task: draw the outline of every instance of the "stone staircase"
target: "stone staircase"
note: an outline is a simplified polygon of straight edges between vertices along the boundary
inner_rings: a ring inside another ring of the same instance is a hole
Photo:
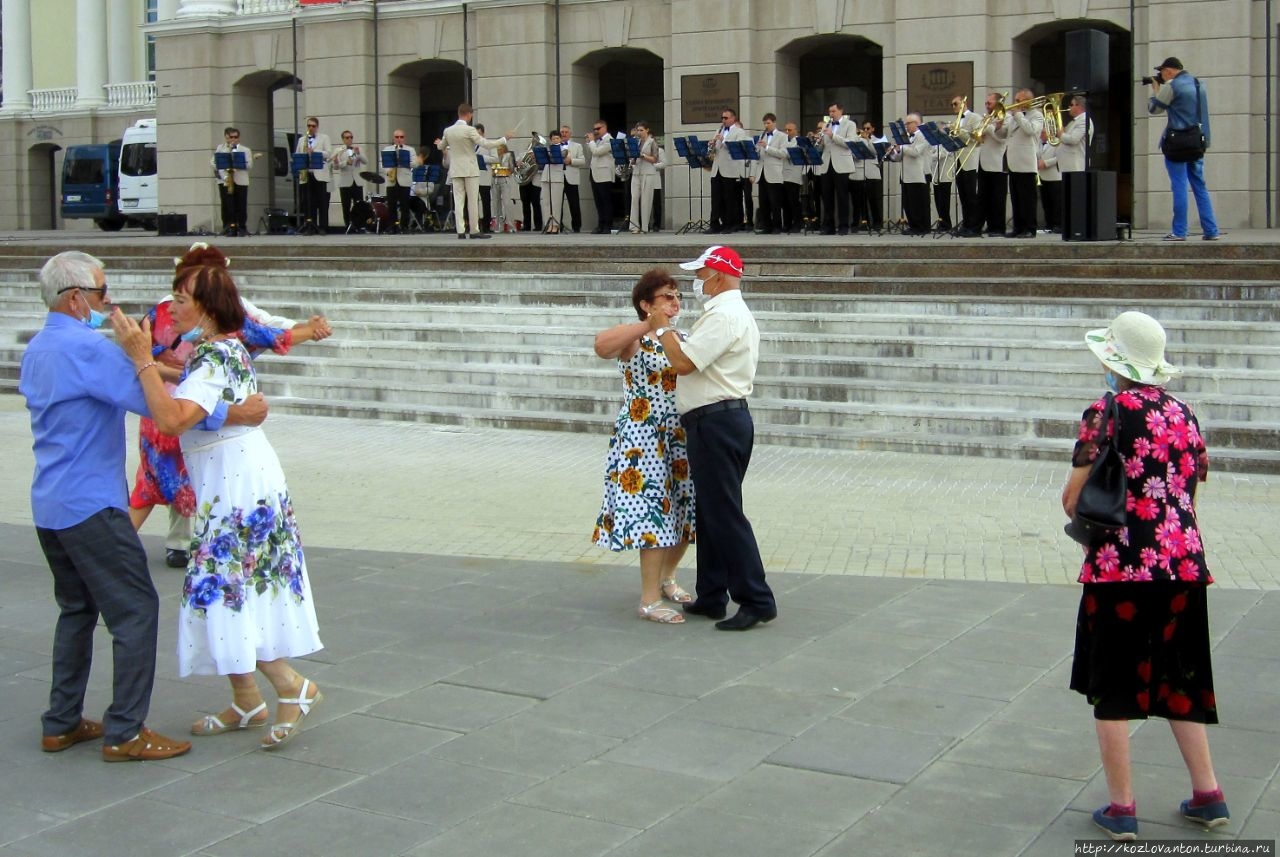
[[[1280,245],[1159,246],[1002,242],[885,241],[840,249],[815,243],[743,247],[749,266],[745,292],[762,332],[762,359],[752,403],[759,442],[811,446],[1067,460],[1080,410],[1102,390],[1101,369],[1082,343],[1083,333],[1126,309],[1144,309],[1161,320],[1169,332],[1168,358],[1186,371],[1170,388],[1197,409],[1218,468],[1280,473]],[[695,254],[701,243],[625,244],[567,240],[537,244],[385,244],[373,260],[362,248],[330,243],[237,243],[232,267],[247,297],[276,313],[299,318],[321,310],[335,323],[334,338],[259,360],[261,385],[277,411],[456,424],[607,433],[621,398],[617,367],[593,356],[592,336],[607,325],[633,320],[628,293],[638,271]],[[15,391],[22,344],[40,324],[44,312],[31,281],[53,248],[2,246],[0,258],[0,391]],[[107,262],[113,300],[135,314],[168,290],[168,262],[183,246],[150,241],[89,248]],[[682,326],[691,325],[698,309],[690,302]]]

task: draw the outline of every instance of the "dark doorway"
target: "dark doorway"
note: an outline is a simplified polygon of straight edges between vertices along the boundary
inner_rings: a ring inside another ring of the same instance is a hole
[[[830,103],[840,103],[846,114],[859,121],[869,119],[879,127],[883,127],[883,51],[880,45],[859,36],[832,35],[815,37],[791,44],[788,52],[797,58],[799,68],[800,130],[804,132],[812,129],[825,113]]]

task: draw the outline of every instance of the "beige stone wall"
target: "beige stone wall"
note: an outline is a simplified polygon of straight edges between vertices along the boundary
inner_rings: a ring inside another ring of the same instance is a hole
[[[729,0],[562,0],[558,78],[554,4],[527,0],[475,0],[469,4],[467,61],[473,71],[473,101],[491,136],[518,127],[520,151],[531,130],[545,133],[560,118],[581,135],[600,114],[599,66],[619,49],[644,52],[661,62],[660,89],[638,87],[630,96],[628,121],[647,117],[668,141],[675,134],[711,135],[713,125],[682,126],[678,98],[681,76],[719,72],[739,73],[743,122],[754,131],[766,110],[799,122],[800,54],[830,35],[860,36],[882,50],[883,118],[896,118],[906,112],[905,68],[916,62],[972,60],[975,67],[975,92],[1012,89],[1029,75],[1029,45],[1046,30],[1106,24],[1129,30],[1128,0],[912,0],[811,0],[793,3]],[[1134,165],[1135,225],[1162,229],[1169,220],[1170,201],[1163,161],[1154,147],[1165,120],[1145,117],[1146,92],[1135,80],[1164,56],[1175,53],[1210,88],[1215,141],[1205,166],[1223,228],[1265,225],[1264,53],[1262,5],[1242,0],[1150,0],[1139,5],[1134,34]],[[254,151],[266,151],[270,129],[293,130],[294,108],[291,90],[269,91],[293,71],[294,53],[289,17],[267,16],[167,23],[158,28],[161,210],[187,212],[191,227],[217,227],[217,197],[208,160],[225,124],[238,124]],[[369,3],[303,11],[298,18],[298,115],[316,114],[332,138],[348,126],[369,150],[389,142],[392,128],[406,127],[415,146],[423,100],[419,81],[425,64],[464,62],[461,6],[407,0],[383,5],[377,34],[379,57],[373,56],[374,26]],[[0,202],[0,229],[24,225],[30,220],[25,158],[35,125],[59,125],[58,145],[98,131],[91,120],[0,117],[0,168],[18,176],[16,195]],[[667,227],[677,227],[697,214],[706,184],[669,150],[670,168],[663,177]],[[268,202],[268,164],[258,162],[250,204],[253,221]],[[586,184],[583,205],[587,229],[595,224]],[[109,120],[123,129],[126,116]]]

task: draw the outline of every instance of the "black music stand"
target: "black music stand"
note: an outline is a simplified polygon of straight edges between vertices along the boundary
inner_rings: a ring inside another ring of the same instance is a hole
[[[684,159],[685,163],[692,170],[699,171],[703,168],[700,159],[691,145],[691,141],[696,141],[696,137],[685,137],[675,136],[673,140],[675,150],[678,156]],[[676,231],[676,235],[694,232],[703,232],[708,226],[707,221],[702,218],[703,204],[700,180],[699,207],[699,215],[697,219],[693,218],[692,193],[692,180],[690,180],[689,213],[689,218],[685,225]]]
[[[214,159],[215,169],[222,171],[248,170],[248,163],[243,150],[234,152],[214,152]],[[234,213],[234,199],[230,203]],[[239,224],[240,228],[248,228],[243,224]],[[223,224],[225,230],[228,224]],[[234,188],[234,177],[233,177],[232,182]]]
[[[900,148],[910,144],[910,139],[905,130],[905,121],[893,121],[888,124],[888,130],[894,145]],[[893,220],[886,216],[884,231],[891,233],[899,233],[905,230],[906,223],[901,204],[901,196],[899,193],[899,217]],[[883,181],[883,188],[885,196],[884,211],[888,211],[888,200],[892,195],[890,188],[893,186],[886,176]],[[882,169],[887,174],[889,170],[887,165],[896,161],[885,156]],[[885,152],[887,156],[889,146],[885,144]],[[898,186],[901,186],[901,176],[899,176]]]
[[[537,164],[542,171],[552,166],[559,166],[563,169],[563,155],[559,146],[533,146],[532,150]],[[562,223],[556,216],[554,203],[550,196],[552,174],[548,173],[548,217],[542,230],[543,234],[559,233],[563,231]],[[562,182],[561,213],[563,213],[564,190]]]
[[[388,185],[385,199],[390,200],[392,192],[398,183],[391,181],[390,171],[403,169],[411,171],[410,153],[408,148],[403,147],[399,149],[384,150],[380,152],[380,161],[382,168],[388,172]],[[381,219],[375,218],[374,233],[380,235],[382,223]],[[407,212],[400,210],[397,202],[397,214],[402,220]]]
[[[796,137],[796,146],[786,148],[790,162],[794,165],[803,168],[821,165],[821,153],[807,137]],[[804,216],[803,203],[800,215],[801,234],[808,234],[816,228],[815,218]]]
[[[630,144],[635,138],[628,137],[624,138],[610,138],[610,146],[616,170],[621,176],[622,168],[630,166],[631,170],[627,175],[625,195],[627,199],[626,214],[617,234],[622,235],[629,234],[630,230],[635,227],[630,218],[631,175],[634,171],[633,157],[638,157],[638,141],[635,155],[631,155],[631,148]]]
[[[301,191],[301,173],[306,172],[313,172],[323,170],[325,165],[325,158],[323,153],[317,152],[309,153],[293,153],[291,159],[291,171],[295,180],[295,188]],[[310,207],[310,191],[308,191],[308,210],[304,212],[304,223],[297,229],[297,234],[313,235],[318,234],[318,229],[312,221]]]

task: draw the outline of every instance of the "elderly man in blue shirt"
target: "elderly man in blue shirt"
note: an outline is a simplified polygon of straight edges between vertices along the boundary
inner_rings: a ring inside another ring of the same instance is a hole
[[[1161,141],[1172,131],[1192,129],[1199,126],[1207,147],[1211,139],[1206,90],[1201,83],[1185,69],[1177,57],[1168,57],[1156,69],[1158,76],[1151,81],[1152,94],[1148,103],[1148,114],[1166,113],[1167,122]],[[1194,196],[1205,241],[1214,241],[1219,239],[1219,230],[1210,196],[1205,183],[1203,157],[1189,162],[1173,162],[1166,155],[1165,164],[1170,179],[1173,201],[1172,231],[1163,238],[1167,241],[1186,241],[1188,232],[1188,184]]]
[[[41,295],[49,311],[44,327],[31,340],[22,357],[19,390],[25,396],[31,419],[35,465],[31,496],[37,536],[54,578],[54,595],[60,611],[55,629],[49,710],[43,714],[42,750],[55,752],[102,737],[105,762],[168,759],[188,751],[191,743],[163,737],[144,726],[154,680],[159,604],[142,546],[127,513],[125,412],[148,414],[134,364],[121,349],[96,332],[112,311],[102,262],[84,253],[66,252],[51,258],[40,272]],[[82,717],[84,698],[91,667],[93,634],[100,615],[113,638],[113,699],[101,723]],[[259,424],[266,416],[266,404],[260,398],[243,406],[221,406],[207,419],[210,429],[226,423]]]

